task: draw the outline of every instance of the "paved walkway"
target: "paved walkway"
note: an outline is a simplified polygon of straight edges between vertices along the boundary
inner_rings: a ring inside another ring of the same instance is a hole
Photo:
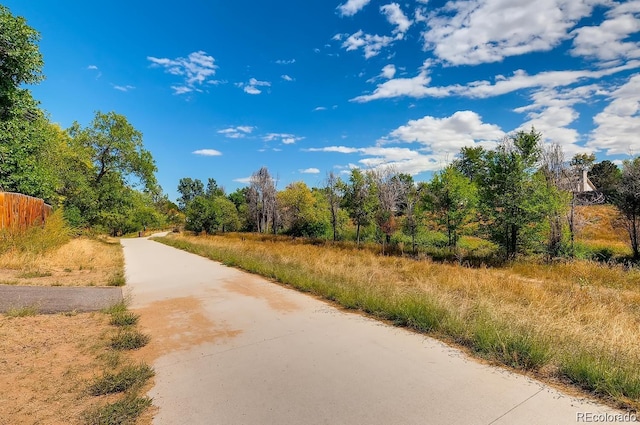
[[[602,424],[605,415],[623,414],[598,404],[571,397],[534,380],[474,361],[462,353],[430,338],[351,313],[341,311],[322,301],[211,261],[144,239],[123,239],[128,284],[132,294],[133,308],[141,314],[141,326],[153,335],[147,349],[156,371],[155,386],[149,393],[159,408],[154,424],[372,424],[420,424],[439,425],[462,424],[546,425],[571,424],[596,420]],[[608,416],[612,424],[620,417]]]
[[[45,287],[0,285],[0,314],[14,308],[35,307],[39,313],[55,313],[69,311],[97,311],[119,302],[123,299],[122,289],[118,287]]]

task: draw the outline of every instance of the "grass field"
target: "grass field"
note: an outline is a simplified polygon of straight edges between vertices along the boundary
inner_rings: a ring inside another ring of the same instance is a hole
[[[463,346],[479,357],[531,373],[543,378],[570,384],[630,409],[637,409],[640,404],[640,271],[588,261],[567,262],[547,265],[528,262],[516,263],[500,268],[472,268],[392,256],[381,256],[369,250],[341,245],[321,244],[281,237],[231,234],[222,236],[172,236],[160,239],[164,243],[190,251],[267,277],[336,302],[345,307],[358,310]]]

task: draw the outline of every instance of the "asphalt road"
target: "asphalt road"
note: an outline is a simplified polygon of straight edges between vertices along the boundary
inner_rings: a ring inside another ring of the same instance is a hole
[[[618,423],[622,413],[590,401],[571,397],[532,379],[474,361],[459,351],[430,338],[355,314],[341,311],[322,301],[211,261],[144,239],[123,239],[127,279],[132,298],[132,308],[142,315],[141,325],[153,335],[149,350],[156,371],[155,386],[148,392],[159,409],[153,422],[157,424],[423,424],[500,424],[519,425],[574,424],[589,421]]]
[[[118,287],[45,287],[0,285],[0,312],[5,312],[13,308],[35,307],[39,313],[54,313],[72,311],[82,312],[87,311],[97,311],[117,303],[123,300],[122,289]]]

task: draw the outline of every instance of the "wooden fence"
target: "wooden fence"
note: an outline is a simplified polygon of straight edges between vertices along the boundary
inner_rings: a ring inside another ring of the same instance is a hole
[[[44,200],[21,194],[8,192],[0,192],[0,229],[10,228],[15,229],[25,229],[31,226],[43,224],[46,219],[52,212],[52,207],[44,202]]]

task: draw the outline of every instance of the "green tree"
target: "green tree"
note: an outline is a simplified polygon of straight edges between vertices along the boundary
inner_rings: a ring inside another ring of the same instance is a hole
[[[575,194],[571,191],[567,191],[567,184],[571,181],[565,161],[564,152],[561,146],[556,143],[541,146],[542,162],[539,172],[544,176],[550,201],[549,218],[549,224],[547,244],[547,254],[549,259],[559,257],[562,253],[564,245],[563,240],[565,226],[564,225],[568,207],[574,205]],[[571,236],[570,254],[573,255],[573,233]],[[571,218],[572,214],[567,217]]]
[[[142,134],[129,123],[125,116],[113,112],[105,113],[98,111],[89,127],[81,128],[78,123],[74,123],[70,130],[71,135],[81,147],[88,149],[91,154],[91,159],[96,168],[96,173],[94,178],[96,185],[100,185],[102,179],[111,174],[115,174],[125,181],[133,185],[148,190],[153,190],[157,184],[154,173],[158,170],[150,152],[143,148]],[[132,177],[137,178],[137,182],[131,182]]]
[[[640,261],[640,156],[632,160],[627,160],[623,162],[622,173],[621,179],[617,189],[617,194],[614,198],[614,204],[620,212],[622,217],[620,224],[624,227],[628,234],[630,243],[633,253],[633,258]]]
[[[250,231],[252,227],[249,221],[250,221],[248,205],[247,200],[247,196],[249,189],[248,187],[244,187],[236,190],[228,195],[228,199],[233,203],[236,208],[238,214],[239,222],[239,226],[238,230]]]
[[[479,172],[477,179],[480,192],[481,205],[488,232],[492,240],[500,246],[506,258],[512,258],[535,243],[536,238],[543,232],[542,227],[548,217],[550,204],[544,178],[536,174],[538,162],[541,154],[540,145],[541,134],[532,129],[530,132],[521,131],[502,140],[495,150],[486,152],[483,159],[484,169]]]
[[[235,205],[230,200],[223,196],[212,198],[203,195],[199,195],[190,201],[186,209],[186,223],[185,228],[197,233],[204,232],[209,234],[213,234],[219,231],[234,231],[238,229],[240,224],[237,211]]]
[[[326,180],[324,190],[330,214],[330,220],[332,231],[333,241],[337,241],[338,237],[338,231],[340,220],[340,206],[343,196],[342,190],[344,185],[340,179],[332,172],[328,172]]]
[[[150,152],[144,149],[142,142],[142,135],[127,120],[124,116],[112,112],[105,114],[98,112],[89,127],[83,128],[75,122],[69,131],[73,148],[78,154],[80,171],[86,170],[86,181],[77,185],[80,189],[77,193],[83,197],[66,200],[72,207],[76,207],[87,220],[88,225],[98,225],[110,230],[112,234],[123,233],[128,217],[135,206],[134,189],[139,189],[151,195],[159,190],[155,176],[156,166]]]
[[[413,181],[413,177],[411,175],[401,174],[400,178],[404,185],[403,193],[403,197],[401,201],[401,211],[403,215],[402,229],[403,233],[411,237],[412,245],[412,252],[415,256],[417,247],[416,238],[420,224],[421,224],[419,206],[421,202],[422,196],[428,186],[424,182],[418,185]]]
[[[27,24],[25,18],[13,16],[7,7],[0,5],[0,119],[6,119],[8,113],[14,104],[24,98],[25,90],[20,89],[21,84],[35,84],[45,79],[42,72],[43,60],[38,45],[40,37],[39,33]]]
[[[574,168],[579,171],[583,171],[584,170],[589,171],[592,167],[595,161],[595,154],[591,153],[580,153],[574,155],[570,162],[570,166]]]
[[[11,191],[42,198],[51,203],[56,204],[58,200],[56,194],[58,174],[55,165],[56,159],[52,154],[55,150],[57,133],[55,129],[42,114],[39,110],[33,119],[25,119],[19,114],[0,121],[0,188],[6,191]],[[14,110],[18,107],[14,106]]]
[[[241,223],[237,209],[234,203],[225,197],[223,196],[218,196],[213,199],[213,209],[218,218],[217,220],[218,224],[218,229],[222,232],[231,232],[240,230]]]
[[[343,204],[353,222],[356,226],[356,240],[358,245],[360,242],[361,227],[367,225],[372,221],[376,208],[377,197],[374,182],[369,173],[365,174],[360,170],[354,168],[351,172],[348,183],[345,184],[343,190],[344,193]]]
[[[180,178],[177,189],[181,196],[178,199],[178,204],[181,210],[185,210],[190,202],[197,197],[205,195],[204,186],[201,180],[197,179],[186,178]]]
[[[597,190],[604,194],[606,202],[612,202],[621,179],[622,173],[619,167],[614,163],[608,160],[605,160],[593,165],[589,174],[589,178],[595,186]]]
[[[327,223],[323,220],[317,207],[318,200],[304,182],[295,182],[290,184],[282,191],[277,194],[277,202],[280,212],[280,216],[286,233],[292,236],[319,237],[323,235],[326,229]]]
[[[208,178],[207,183],[205,194],[208,197],[213,199],[214,198],[221,196],[225,196],[225,192],[223,188],[219,186],[218,185],[216,180],[212,178]]]
[[[185,211],[186,220],[185,227],[188,230],[198,233],[204,232],[213,233],[217,227],[216,217],[213,211],[211,200],[203,196],[195,196],[187,205]]]
[[[476,185],[454,166],[450,165],[440,172],[436,174],[428,185],[424,198],[425,209],[430,212],[437,225],[446,232],[448,239],[448,247],[456,248],[459,238],[461,228],[472,220],[478,203],[478,193]]]
[[[28,25],[24,18],[14,16],[7,7],[0,5],[0,189],[18,192],[42,198],[51,203],[57,203],[55,178],[56,174],[49,160],[52,149],[49,142],[51,130],[51,125],[27,89],[21,88],[22,84],[36,84],[44,78],[42,71],[43,61],[38,45],[39,33]]]
[[[453,162],[453,166],[459,170],[462,174],[472,181],[474,181],[482,174],[485,167],[485,158],[487,153],[483,147],[462,147],[460,153],[459,158]]]

